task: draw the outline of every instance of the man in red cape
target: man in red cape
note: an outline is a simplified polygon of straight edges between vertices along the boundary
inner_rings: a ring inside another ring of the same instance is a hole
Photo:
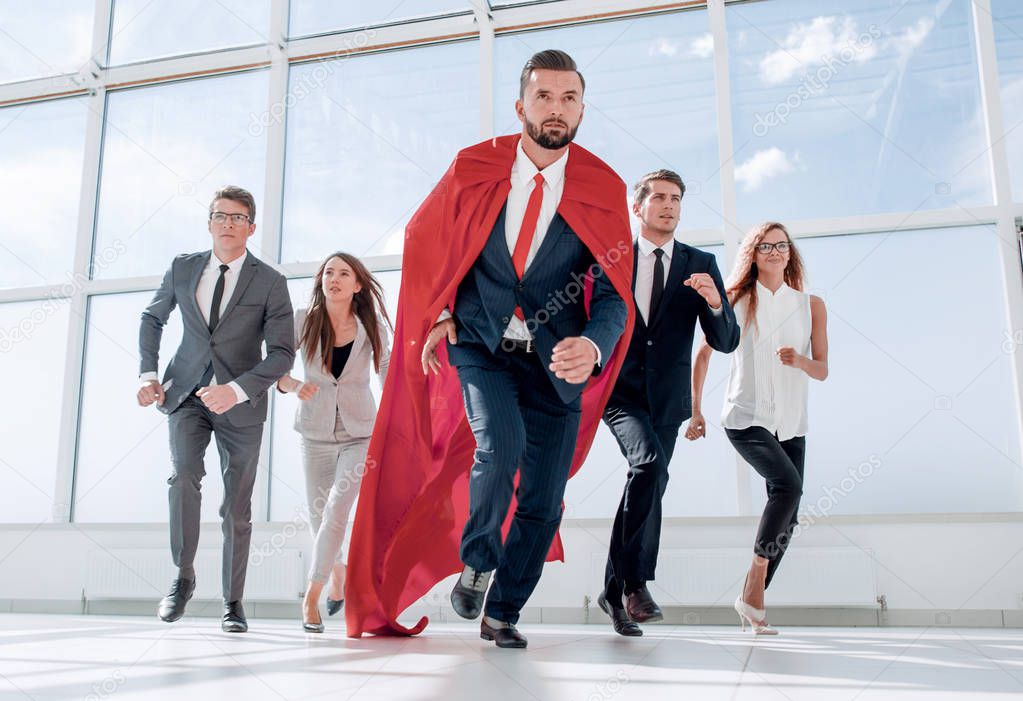
[[[348,634],[419,634],[428,622],[425,617],[409,629],[395,618],[446,576],[462,570],[451,599],[457,612],[468,619],[480,615],[490,575],[495,569],[480,636],[503,647],[525,647],[527,641],[515,627],[519,610],[534,589],[545,559],[564,559],[558,531],[566,479],[582,465],[623,360],[635,317],[630,303],[633,254],[624,183],[605,163],[571,142],[582,116],[583,79],[569,55],[551,50],[534,55],[523,69],[517,112],[524,125],[522,134],[497,138],[462,150],[406,228],[402,281],[390,369],[370,446],[353,531],[346,589]]]

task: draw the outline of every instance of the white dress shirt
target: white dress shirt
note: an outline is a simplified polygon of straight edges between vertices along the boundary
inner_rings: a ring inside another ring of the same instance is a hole
[[[215,253],[211,253],[210,259],[202,273],[196,289],[196,303],[208,326],[212,309],[213,296],[216,283],[220,275],[220,266],[224,264]],[[223,315],[237,285],[239,275],[243,264],[247,257],[247,251],[228,264],[228,269],[224,274],[224,289],[220,304],[219,317]],[[233,389],[237,397],[236,404],[248,400],[248,396],[242,388],[233,380],[226,383]],[[145,382],[158,379],[157,373],[151,372],[140,375],[140,381]],[[211,385],[220,384],[214,374]]]
[[[648,326],[650,322],[649,310],[652,293],[656,256],[654,252],[658,248],[663,251],[662,262],[664,269],[664,279],[663,283],[666,288],[668,273],[670,267],[672,254],[674,249],[674,239],[671,239],[661,246],[656,246],[650,241],[641,235],[638,239],[638,256],[636,262],[636,280],[634,293],[637,309]]]
[[[774,294],[758,281],[756,285],[758,303],[754,322],[747,327],[748,296],[734,306],[737,322],[742,330],[738,347],[733,353],[721,424],[728,429],[745,429],[755,426],[763,427],[783,441],[807,434],[808,375],[802,370],[782,364],[776,353],[777,347],[790,346],[803,355],[810,356],[812,326],[809,294],[796,290],[783,283]]]
[[[544,192],[534,234],[527,255],[524,273],[528,270],[544,240],[557,211],[564,190],[565,170],[568,158],[568,150],[559,158],[541,171],[527,156],[520,140],[516,149],[516,157],[510,173],[511,188],[506,202],[505,221],[505,234],[509,252],[513,255],[529,198],[536,186],[534,179],[537,173],[542,173]],[[513,315],[503,334],[504,338],[521,341],[532,340],[532,336],[524,320]],[[599,347],[590,339],[583,336],[596,349],[597,365],[601,365],[601,353]],[[437,321],[451,317],[449,310],[444,309]]]

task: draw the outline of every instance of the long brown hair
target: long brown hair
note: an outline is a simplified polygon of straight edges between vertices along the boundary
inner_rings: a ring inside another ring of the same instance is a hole
[[[756,262],[756,247],[770,231],[777,229],[784,234],[790,246],[788,262],[784,271],[784,282],[793,289],[802,291],[804,287],[804,265],[801,257],[785,226],[777,222],[765,222],[754,228],[747,234],[740,245],[736,263],[726,285],[726,293],[733,308],[741,300],[749,296],[745,323],[746,327],[755,322],[757,303],[756,283],[758,276],[758,268]]]
[[[339,258],[350,266],[361,289],[352,296],[352,310],[366,329],[373,351],[374,370],[379,372],[381,355],[384,342],[380,332],[380,318],[386,323],[388,328],[393,328],[384,304],[382,286],[359,259],[350,254],[338,251],[327,256],[319,267],[314,277],[309,307],[300,334],[299,348],[304,349],[307,360],[312,358],[314,349],[319,349],[324,368],[328,370],[335,337],[326,306],[326,300],[322,288],[322,280],[325,268],[332,259]]]

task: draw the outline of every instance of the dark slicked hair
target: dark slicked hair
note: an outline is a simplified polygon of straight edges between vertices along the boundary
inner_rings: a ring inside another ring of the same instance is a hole
[[[657,180],[666,181],[677,185],[680,189],[680,197],[684,195],[686,189],[683,181],[677,173],[671,170],[665,169],[660,169],[651,172],[645,175],[638,181],[634,187],[634,203],[641,204],[646,197],[650,194],[652,188],[650,183]]]
[[[534,54],[524,65],[520,79],[520,100],[524,97],[525,90],[533,71],[537,69],[543,69],[559,71],[574,71],[579,77],[583,91],[585,91],[585,81],[574,60],[570,55],[563,51],[555,49],[549,49]]]

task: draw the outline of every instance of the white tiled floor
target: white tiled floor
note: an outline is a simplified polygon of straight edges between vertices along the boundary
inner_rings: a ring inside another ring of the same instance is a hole
[[[612,634],[609,626],[523,625],[531,643],[526,651],[501,650],[479,640],[476,625],[431,624],[418,638],[343,638],[339,621],[330,618],[326,635],[304,635],[297,622],[252,620],[248,635],[225,635],[214,618],[191,618],[169,626],[152,618],[5,614],[0,615],[0,700],[42,701],[51,699],[204,701],[208,699],[298,701],[304,699],[394,699],[607,701],[801,699],[824,701],[843,699],[1023,699],[1023,630],[991,629],[788,628],[776,639],[755,639],[733,627],[647,626],[645,638],[625,639]]]

